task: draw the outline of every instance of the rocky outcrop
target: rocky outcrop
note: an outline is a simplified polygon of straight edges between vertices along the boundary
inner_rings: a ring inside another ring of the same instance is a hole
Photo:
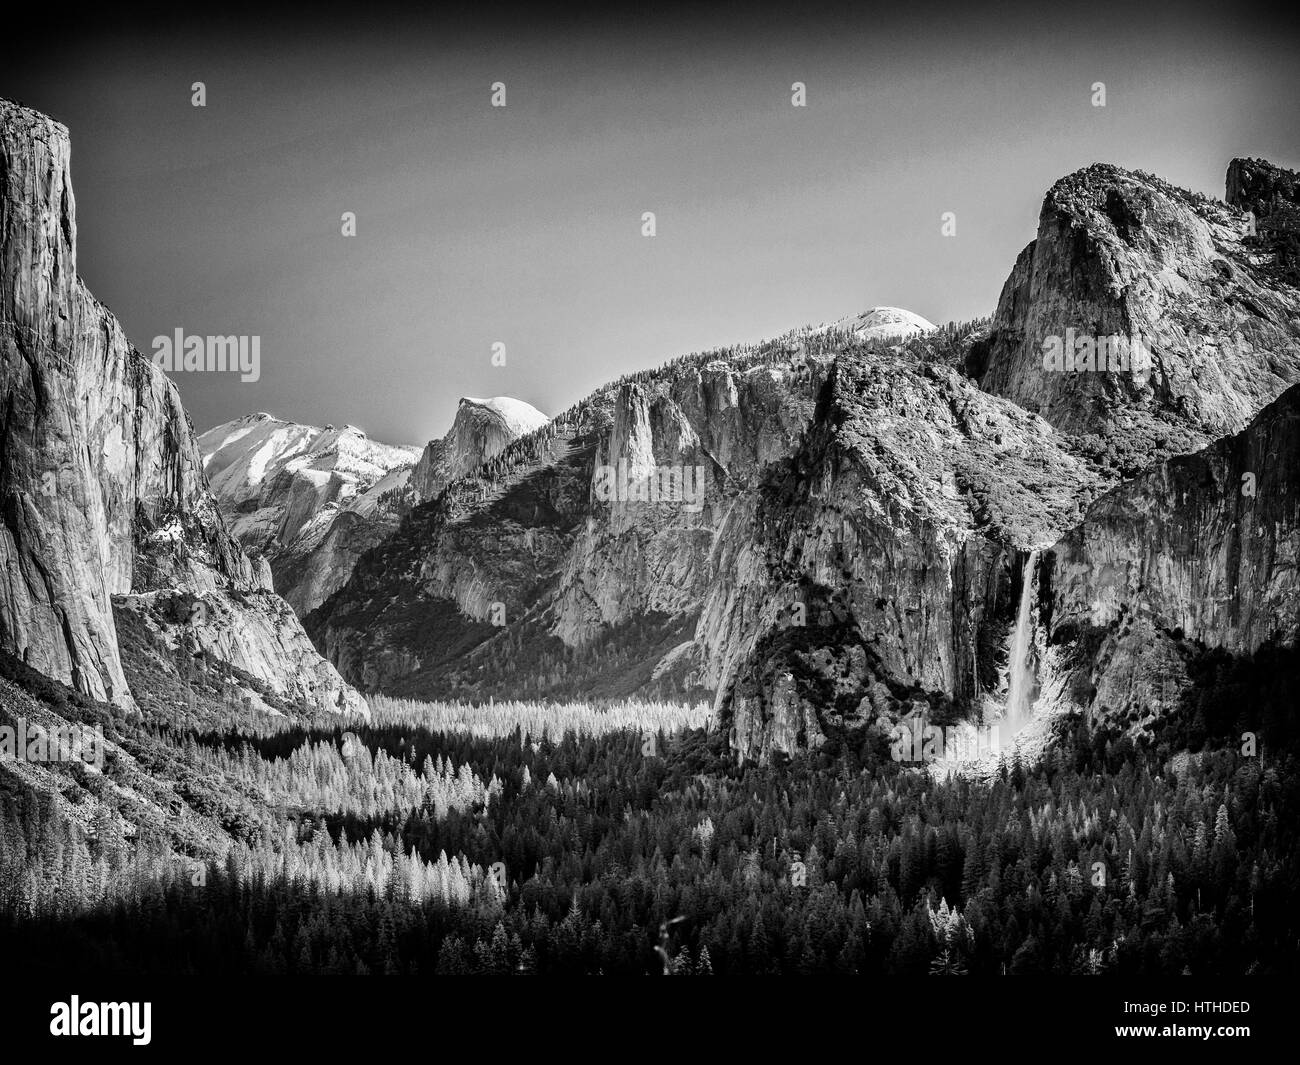
[[[1238,210],[1249,212],[1247,234],[1242,240],[1248,249],[1262,253],[1261,266],[1275,275],[1279,281],[1300,287],[1300,175],[1258,159],[1238,159],[1231,161],[1226,178],[1226,200]]]
[[[1300,378],[1300,305],[1296,291],[1271,269],[1272,259],[1247,232],[1247,220],[1241,210],[1173,187],[1155,177],[1097,164],[1062,179],[1046,194],[1036,239],[1020,255],[1002,293],[989,337],[972,351],[968,368],[987,390],[1010,399],[1067,432],[1094,435],[1128,473],[1136,473],[1158,459],[1199,449],[1223,435],[1241,430],[1260,409]],[[1264,184],[1235,163],[1230,178],[1236,203],[1256,202]],[[1088,342],[1121,337],[1122,356],[1089,354]],[[1053,337],[1076,350],[1052,359]],[[1150,360],[1132,359],[1135,337]]]
[[[259,697],[266,693],[278,703],[306,713],[370,714],[365,700],[339,677],[337,671],[320,656],[303,631],[299,618],[282,598],[269,592],[241,595],[218,590],[200,594],[187,589],[169,589],[116,598],[115,619],[119,630],[129,629],[136,638],[130,653],[124,656],[129,681],[135,668],[141,664],[141,648],[147,648],[155,668],[160,660],[176,670],[171,686],[184,701],[191,678],[190,664],[201,663],[204,671],[224,670],[233,679],[244,673],[253,681],[248,687],[229,679],[235,699],[253,699],[262,710],[272,713]],[[158,699],[149,700],[158,709]]]
[[[354,426],[320,428],[290,423],[260,413],[215,427],[199,437],[205,472],[228,525],[247,550],[268,560],[276,591],[303,617],[346,581],[358,557],[393,531],[413,501],[408,485],[419,449],[375,443]]]
[[[619,695],[649,683],[700,686],[687,678],[698,664],[685,649],[715,568],[713,537],[737,496],[753,489],[766,464],[789,450],[812,416],[817,381],[824,380],[824,362],[789,359],[782,351],[783,369],[759,361],[699,357],[661,374],[639,374],[596,393],[413,512],[397,534],[360,563],[351,583],[307,621],[309,629],[331,661],[360,682],[399,692],[454,695],[601,690]],[[628,482],[659,468],[691,479],[665,482],[676,499],[628,499]]]
[[[981,392],[952,368],[917,361],[911,353],[873,352],[840,355],[834,365],[814,427],[794,454],[770,471],[748,537],[724,537],[724,555],[698,633],[718,671],[718,712],[740,756],[762,761],[881,720],[896,720],[922,705],[940,715],[993,718],[1001,714],[1008,683],[1008,655],[1027,547],[1053,539],[1078,518],[1083,504],[1105,483],[1102,473],[1072,454],[1069,441],[1036,416]]]
[[[1099,498],[1089,509],[1085,520],[1052,548],[1047,559],[1051,591],[1042,604],[1048,623],[1044,635],[1058,669],[1071,675],[1067,691],[1075,703],[1098,715],[1133,713],[1145,722],[1175,700],[1187,674],[1178,647],[1219,648],[1236,655],[1250,655],[1268,641],[1292,645],[1300,635],[1300,386],[1295,386],[1260,413],[1244,431],[1214,444],[1199,453],[1170,460]]]
[[[1093,503],[1085,521],[1044,554],[1034,576],[1029,662],[1034,666],[1035,727],[1062,710],[1082,709],[1142,727],[1177,705],[1194,657],[1209,648],[1249,655],[1267,641],[1294,642],[1300,598],[1295,583],[1294,388],[1273,403],[1300,375],[1300,297],[1290,259],[1297,176],[1257,160],[1234,160],[1227,173],[1227,205],[1179,190],[1152,176],[1105,166],[1090,167],[1058,182],[1044,203],[1037,240],[1022,253],[1002,294],[988,337],[972,346],[966,368],[986,388],[1019,402],[1075,436],[1080,450],[1133,479]],[[1140,341],[1150,363],[1118,367],[1088,350],[1087,339],[1108,336]],[[1054,363],[1047,341],[1069,337],[1061,349],[1074,355]],[[1046,742],[1045,729],[1032,728],[1031,746]]]
[[[450,432],[422,449],[377,444],[354,426],[319,428],[280,421],[261,413],[213,428],[199,439],[212,489],[231,528],[246,548],[270,562],[275,589],[304,618],[347,582],[359,558],[391,535],[414,504],[435,498],[452,482],[472,473],[514,441],[546,424],[547,417],[526,403],[503,396],[486,400],[462,398]]]
[[[345,674],[390,691],[464,695],[529,690],[549,676],[554,684],[610,685],[611,694],[638,689],[670,652],[691,640],[694,621],[712,573],[711,538],[732,500],[775,455],[786,453],[812,413],[812,375],[803,365],[795,390],[772,368],[704,360],[663,375],[640,375],[600,391],[452,485],[409,517],[399,532],[359,565],[350,585],[308,620],[309,630]],[[654,501],[625,499],[626,481],[659,467],[690,473],[689,487],[677,480],[678,499]],[[671,672],[679,682],[692,670],[691,656],[677,654]],[[611,474],[604,500],[597,496],[597,470]],[[652,634],[637,628],[645,618],[654,619]]]
[[[113,315],[93,298],[77,275],[75,202],[69,175],[69,140],[66,128],[41,114],[0,100],[0,501],[0,645],[33,668],[90,696],[126,706],[135,705],[117,636],[114,610],[148,610],[154,598],[181,589],[211,601],[214,621],[229,618],[228,646],[239,644],[266,684],[301,696],[308,710],[365,709],[364,704],[324,662],[309,685],[295,670],[311,652],[304,632],[271,592],[268,570],[250,560],[227,529],[206,486],[199,449],[175,387],[150,361],[132,348]],[[277,648],[293,648],[296,663],[251,651],[260,625],[273,630]]]
[[[419,501],[433,500],[451,483],[473,472],[485,462],[497,456],[510,443],[541,428],[548,420],[546,416],[525,402],[508,397],[481,399],[466,397],[461,399],[451,428],[445,436],[428,444],[416,464],[411,480],[413,490]]]

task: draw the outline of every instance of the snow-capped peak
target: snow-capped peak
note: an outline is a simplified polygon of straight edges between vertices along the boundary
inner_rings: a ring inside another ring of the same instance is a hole
[[[823,333],[833,330],[849,332],[863,338],[873,339],[884,338],[905,338],[932,331],[937,327],[921,316],[902,308],[887,306],[873,308],[855,316],[849,316],[809,331],[813,333]]]
[[[468,474],[498,454],[513,441],[538,429],[549,422],[550,418],[526,402],[505,395],[486,399],[467,397],[461,399],[451,428],[443,438],[430,442],[414,469],[411,483],[420,499],[432,499],[453,481]]]
[[[506,427],[516,436],[522,436],[535,430],[548,422],[549,418],[530,404],[508,396],[499,396],[486,399],[471,397],[462,397],[460,404],[469,404],[492,411],[504,421]]]

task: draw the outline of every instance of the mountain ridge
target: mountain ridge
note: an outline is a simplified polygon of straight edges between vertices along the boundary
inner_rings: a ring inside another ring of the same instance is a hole
[[[276,588],[303,618],[347,581],[359,556],[389,535],[412,506],[436,496],[453,480],[481,466],[515,439],[544,425],[547,417],[526,403],[509,397],[464,398],[447,433],[422,447],[380,444],[354,426],[320,428],[280,420],[262,411],[215,427],[199,438],[212,489],[235,534],[247,548],[268,559]]]
[[[1237,210],[1118,167],[1093,166],[1058,180],[1044,201],[1039,238],[1019,257],[988,327],[947,327],[887,341],[842,327],[803,327],[763,344],[689,356],[611,383],[554,420],[555,434],[506,447],[497,463],[512,479],[498,488],[492,472],[449,485],[435,508],[417,511],[306,624],[324,654],[361,686],[415,697],[480,698],[495,694],[493,675],[540,697],[592,683],[611,694],[709,691],[738,755],[765,761],[874,721],[897,719],[922,704],[978,720],[997,719],[1006,696],[1010,636],[1028,550],[1051,548],[1081,522],[1092,500],[1180,451],[1195,452],[1247,424],[1300,373],[1300,294],[1266,268],[1268,254],[1247,240]],[[1163,335],[1150,365],[1074,376],[1044,370],[1039,327],[1121,332],[1169,318],[1177,295],[1185,327]],[[619,465],[641,476],[676,467],[700,469],[711,487],[699,517],[629,500],[597,501],[595,471]],[[1209,378],[1201,366],[1212,350],[1224,355]],[[611,686],[605,659],[630,687]],[[535,457],[558,446],[554,462]],[[1232,348],[1233,331],[1251,341]]]

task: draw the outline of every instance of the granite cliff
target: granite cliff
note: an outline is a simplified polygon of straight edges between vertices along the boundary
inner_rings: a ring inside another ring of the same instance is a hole
[[[1188,682],[1190,660],[1212,648],[1247,657],[1268,643],[1293,646],[1300,635],[1300,386],[1294,386],[1262,411],[1247,428],[1194,454],[1168,460],[1094,501],[1082,522],[1044,555],[1039,638],[1045,706],[1062,703],[1144,727],[1175,703]]]
[[[75,201],[71,179],[68,129],[31,109],[0,100],[0,501],[0,647],[37,671],[97,700],[159,712],[171,710],[185,683],[180,676],[193,658],[239,671],[233,697],[251,700],[267,695],[301,711],[366,711],[366,704],[312,648],[298,621],[272,591],[266,566],[253,563],[227,528],[208,489],[196,440],[176,389],[161,370],[132,347],[114,316],[92,296],[77,274]],[[137,670],[146,662],[176,683],[139,690]],[[124,655],[120,629],[124,626],[140,637]]]
[[[1277,252],[1249,232],[1250,222],[1241,208],[1176,188],[1153,176],[1097,164],[1062,179],[1046,194],[1036,238],[1019,256],[1001,295],[988,338],[972,348],[968,367],[984,388],[1043,416],[1056,427],[1107,447],[1124,473],[1137,473],[1155,460],[1197,450],[1224,435],[1240,431],[1259,410],[1300,378],[1300,314],[1293,287],[1277,271]],[[1097,367],[1092,341],[1120,337],[1130,356],[1140,343],[1147,364],[1120,372]],[[1247,183],[1243,161],[1234,161],[1229,173],[1230,195],[1239,204],[1269,198],[1268,218],[1284,214],[1271,197],[1295,188],[1278,181],[1269,194],[1254,193],[1260,182]],[[1046,367],[1045,344],[1073,338],[1076,369]]]
[[[834,328],[800,330],[762,346],[692,356],[603,388],[407,517],[399,531],[360,561],[351,581],[306,621],[320,648],[356,684],[397,694],[447,697],[717,693],[718,709],[739,748],[758,758],[818,737],[823,669],[833,657],[847,678],[831,700],[844,729],[942,690],[965,711],[984,707],[1006,686],[1006,636],[1023,549],[1058,537],[1109,482],[1095,464],[1070,452],[1048,422],[980,389],[954,367],[970,330],[885,338]],[[792,727],[790,712],[770,706],[773,689],[808,723]]]
[[[451,483],[473,472],[483,463],[497,456],[508,445],[546,424],[546,416],[527,403],[508,397],[481,399],[465,397],[460,400],[452,426],[445,436],[429,442],[415,466],[411,480],[416,500],[423,501],[434,499]]]

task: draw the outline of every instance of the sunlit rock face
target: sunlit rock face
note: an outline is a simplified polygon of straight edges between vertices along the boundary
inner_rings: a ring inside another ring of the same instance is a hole
[[[723,569],[756,575],[735,591],[721,577],[707,604],[700,637],[721,669],[717,712],[730,729],[733,746],[741,756],[761,761],[792,753],[837,731],[898,719],[920,704],[979,718],[1001,714],[1026,548],[1053,539],[1073,523],[1104,481],[1044,420],[983,392],[956,372],[888,352],[837,358],[816,423],[797,452],[770,476],[749,541]]]
[[[481,399],[466,397],[460,400],[452,427],[445,436],[428,444],[416,464],[411,480],[412,487],[419,501],[435,499],[447,485],[473,472],[485,462],[497,456],[510,443],[541,428],[548,420],[546,416],[527,403],[508,397]]]
[[[985,388],[1040,414],[1060,430],[1097,435],[1122,454],[1131,473],[1164,456],[1193,451],[1226,434],[1240,431],[1259,410],[1300,378],[1300,320],[1295,289],[1275,270],[1276,253],[1249,234],[1249,221],[1239,208],[1180,190],[1155,177],[1097,164],[1063,178],[1048,192],[1041,212],[1037,238],[1021,253],[1001,295],[988,340],[973,350],[969,367]],[[1140,338],[1150,363],[1136,370],[1045,368],[1045,345],[1070,336],[1082,362],[1089,337]],[[1240,204],[1267,202],[1280,219],[1295,185],[1247,180],[1240,159],[1230,172],[1232,198]],[[1266,185],[1270,191],[1256,195],[1249,191]]]
[[[1278,280],[1293,286],[1300,286],[1300,175],[1262,160],[1237,158],[1229,165],[1226,181],[1226,198],[1228,203],[1247,214],[1247,235],[1242,242],[1258,256],[1261,266]]]
[[[1179,190],[1156,178],[1107,166],[1093,166],[1057,182],[1045,200],[1037,239],[1021,255],[1006,285],[988,336],[971,347],[966,368],[986,389],[1011,398],[1075,437],[1081,450],[1131,479],[1092,503],[1083,522],[1043,555],[1033,612],[1032,649],[1038,717],[1078,708],[1143,727],[1176,706],[1192,659],[1209,647],[1247,655],[1267,640],[1294,642],[1297,598],[1294,580],[1294,477],[1292,420],[1300,365],[1300,295],[1293,275],[1297,176],[1257,160],[1234,160],[1227,173],[1227,205]],[[1150,364],[1120,372],[1086,366],[1087,340],[1108,335],[1142,340]],[[1045,341],[1072,335],[1081,370],[1049,369]],[[1261,494],[1265,466],[1271,487]]]
[[[179,589],[211,599],[213,619],[229,618],[228,644],[240,647],[260,682],[300,698],[307,709],[365,711],[365,703],[322,661],[309,685],[299,674],[312,649],[297,621],[270,590],[270,572],[251,561],[225,526],[206,484],[199,448],[175,387],[150,361],[132,348],[113,315],[93,298],[77,275],[75,202],[69,174],[69,136],[65,127],[32,110],[0,100],[0,395],[4,399],[0,424],[0,490],[5,514],[0,533],[0,644],[38,670],[87,694],[129,707],[135,704],[117,635],[114,609],[144,609],[156,594]],[[299,656],[294,664],[254,649],[260,635]],[[203,638],[223,639],[215,629]]]
[[[701,605],[717,567],[717,532],[735,508],[745,508],[767,465],[788,452],[811,418],[827,362],[782,352],[778,366],[747,360],[708,359],[634,377],[601,391],[505,450],[413,512],[399,531],[360,565],[349,584],[309,619],[309,628],[329,658],[361,683],[412,694],[506,692],[522,681],[509,670],[547,657],[579,658],[564,665],[565,677],[624,695],[669,673],[700,688],[692,640]],[[507,656],[493,649],[513,639],[524,644]],[[493,625],[494,605],[506,624]],[[647,617],[648,631],[631,631]],[[658,498],[661,472],[666,496]]]
[[[261,412],[214,428],[200,437],[206,472],[226,520],[245,548],[269,561],[276,589],[303,618],[346,584],[359,558],[391,535],[414,505],[437,497],[451,483],[475,471],[510,444],[547,424],[547,417],[528,404],[507,396],[488,399],[462,398],[449,433],[421,448],[380,444],[354,426],[320,428],[286,422]]]

